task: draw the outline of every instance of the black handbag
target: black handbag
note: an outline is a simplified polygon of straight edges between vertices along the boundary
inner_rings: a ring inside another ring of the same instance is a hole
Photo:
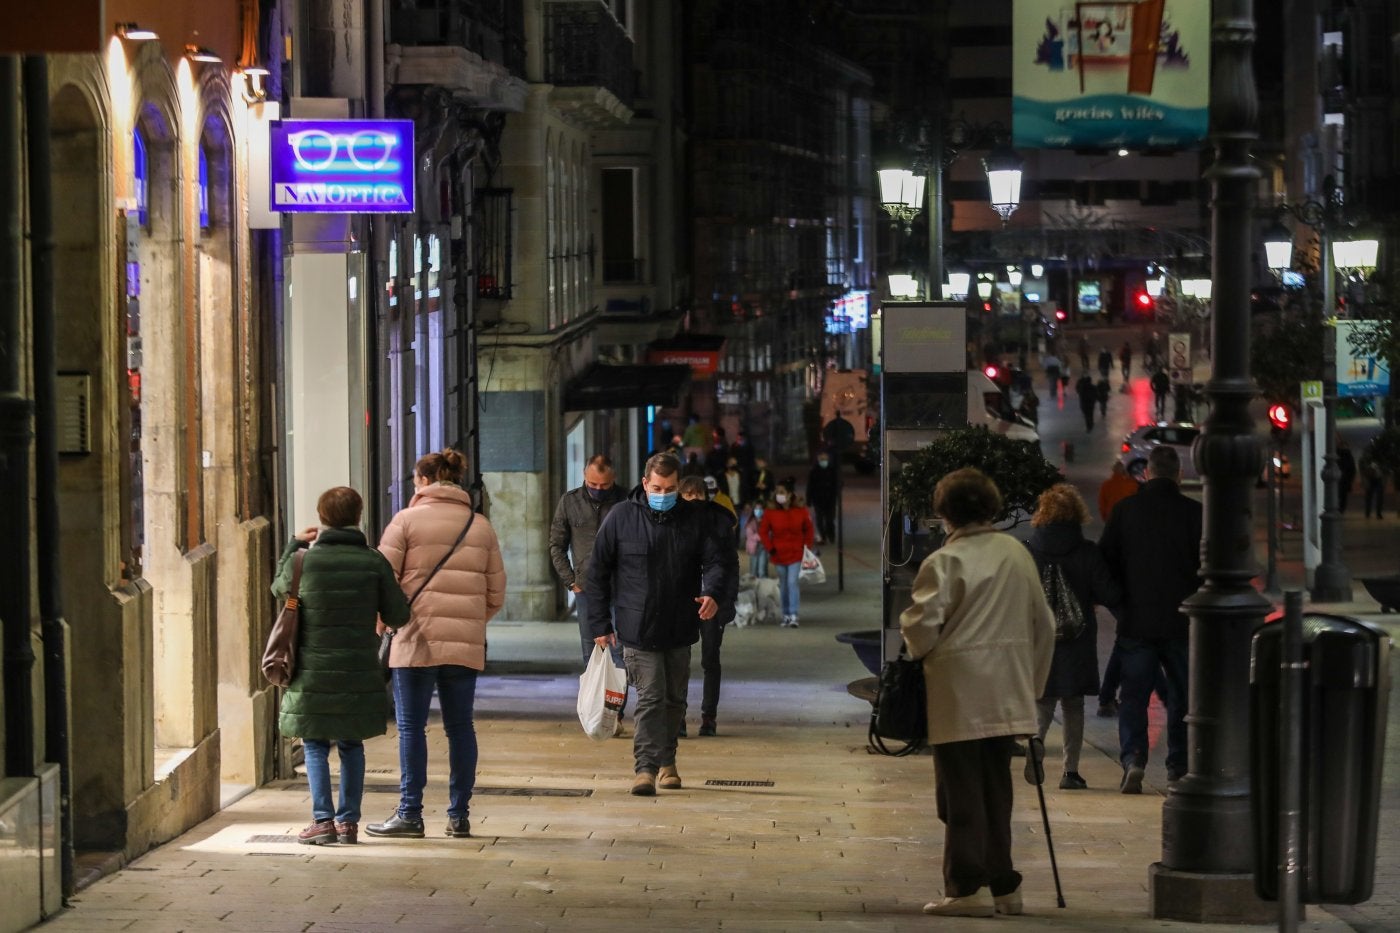
[[[466,537],[474,521],[476,513],[473,508],[467,522],[450,548],[428,574],[418,590],[408,601],[409,608],[426,589],[431,580],[447,561]],[[389,628],[382,634],[378,653],[380,666],[386,682],[391,679],[390,657],[395,629]]]
[[[927,740],[927,711],[924,674],[922,661],[908,658],[902,648],[899,655],[884,664],[879,675],[877,693],[871,718],[869,733],[870,745],[882,754],[896,756],[912,754],[924,746]],[[903,748],[891,750],[884,740],[905,743]]]

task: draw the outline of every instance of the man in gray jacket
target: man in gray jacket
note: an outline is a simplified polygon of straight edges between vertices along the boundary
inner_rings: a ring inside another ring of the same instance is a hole
[[[564,586],[574,593],[581,638],[582,657],[586,665],[594,649],[594,638],[588,633],[586,596],[584,590],[588,564],[599,527],[613,506],[624,499],[624,493],[615,485],[615,472],[611,461],[605,454],[596,454],[588,460],[584,470],[583,485],[564,494],[558,502],[551,525],[549,549],[555,571]],[[619,667],[623,666],[621,646],[613,648],[614,663]]]

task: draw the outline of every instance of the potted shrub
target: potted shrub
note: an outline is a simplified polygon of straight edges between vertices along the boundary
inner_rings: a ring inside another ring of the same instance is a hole
[[[963,467],[975,467],[991,477],[1001,491],[1004,501],[1003,511],[995,520],[1015,525],[1029,518],[1041,493],[1064,479],[1057,467],[1045,458],[1035,442],[1013,440],[980,427],[967,427],[948,431],[907,459],[901,470],[890,478],[889,497],[892,514],[903,513],[907,518],[924,522],[932,518],[932,497],[935,486],[948,473]]]

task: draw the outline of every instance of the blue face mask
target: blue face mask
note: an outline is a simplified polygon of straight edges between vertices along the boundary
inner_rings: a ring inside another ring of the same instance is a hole
[[[764,509],[760,508],[755,508],[753,511],[753,516],[756,518],[761,518],[764,513]]]
[[[673,492],[661,494],[648,492],[647,495],[648,504],[650,508],[656,511],[663,512],[669,511],[676,503],[678,498],[678,492]]]

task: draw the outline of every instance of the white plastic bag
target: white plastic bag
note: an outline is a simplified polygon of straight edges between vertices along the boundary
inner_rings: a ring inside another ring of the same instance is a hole
[[[799,573],[799,583],[820,584],[825,582],[826,576],[820,558],[809,548],[804,546],[804,550]]]
[[[626,690],[626,672],[616,666],[608,649],[596,645],[584,672],[580,677],[580,687],[577,702],[577,710],[583,730],[590,738],[601,740],[611,738],[615,733]]]

